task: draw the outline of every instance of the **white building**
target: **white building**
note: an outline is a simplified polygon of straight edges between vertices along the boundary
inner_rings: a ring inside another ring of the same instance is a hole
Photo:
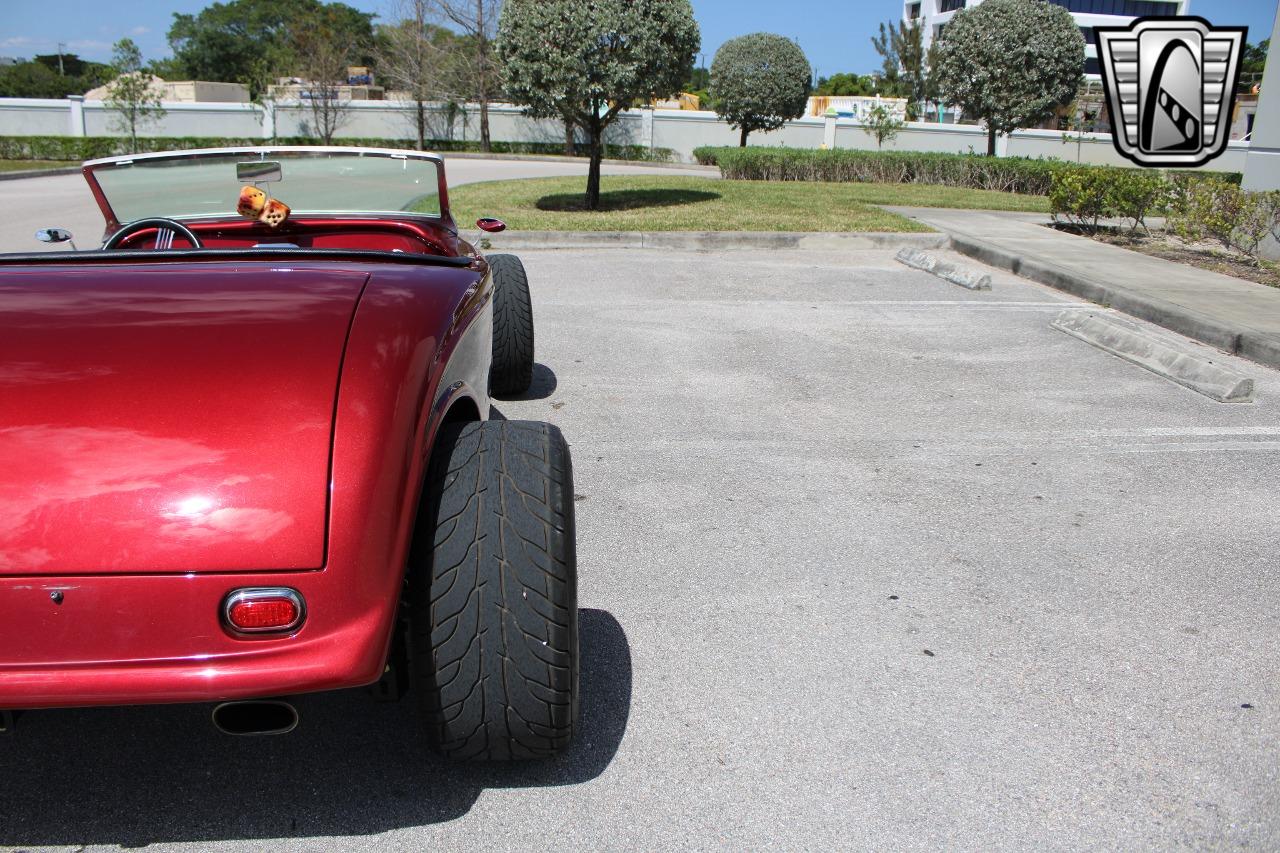
[[[1086,41],[1086,77],[1100,80],[1095,36],[1092,28],[1096,26],[1124,26],[1137,17],[1179,15],[1189,14],[1190,0],[1047,0],[1052,4],[1068,9]],[[904,0],[904,21],[918,21],[923,30],[925,49],[941,33],[958,10],[979,4],[983,0]]]

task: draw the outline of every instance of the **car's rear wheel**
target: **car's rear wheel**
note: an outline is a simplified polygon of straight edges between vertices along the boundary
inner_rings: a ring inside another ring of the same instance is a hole
[[[551,757],[571,742],[578,710],[578,628],[574,510],[570,453],[558,428],[537,422],[491,421],[450,427],[439,443],[429,478],[421,538],[427,539],[411,566],[409,639],[414,690],[418,695],[434,747],[450,759],[511,760]]]
[[[519,395],[528,390],[531,384],[534,361],[534,331],[532,309],[527,276],[521,260],[516,256],[508,254],[487,255],[494,281],[493,339],[490,378],[490,392],[499,396]]]

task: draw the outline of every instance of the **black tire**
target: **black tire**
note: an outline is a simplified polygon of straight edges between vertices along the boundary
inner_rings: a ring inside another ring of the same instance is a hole
[[[522,395],[531,386],[534,361],[534,324],[527,276],[521,260],[517,256],[508,254],[496,254],[485,256],[492,270],[494,288],[492,359],[490,375],[490,392],[496,396]]]
[[[430,540],[411,566],[409,598],[409,643],[413,679],[433,746],[446,757],[464,760],[511,760],[548,758],[568,747],[577,720],[579,668],[575,530],[571,464],[568,446],[557,427],[537,422],[491,421],[454,426],[441,438],[429,478],[421,538]]]

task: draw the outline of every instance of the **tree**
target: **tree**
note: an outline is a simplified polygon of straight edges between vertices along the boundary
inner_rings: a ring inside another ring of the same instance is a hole
[[[307,104],[312,134],[321,138],[325,145],[331,144],[335,133],[350,118],[350,97],[344,97],[342,87],[346,82],[348,65],[353,58],[354,46],[343,40],[344,23],[342,13],[330,7],[321,7],[310,14],[295,36],[296,66],[306,84],[302,94]]]
[[[1270,39],[1267,38],[1253,45],[1245,45],[1242,53],[1241,62],[1240,92],[1242,93],[1254,91],[1260,85],[1267,59]]]
[[[995,156],[996,135],[1036,125],[1053,115],[1056,109],[1072,101],[1082,78],[1086,43],[1067,9],[1036,0],[985,0],[980,5],[957,12],[940,39],[937,67],[941,97],[984,121],[988,130],[988,156]]]
[[[882,58],[881,93],[908,98],[908,117],[913,119],[919,115],[920,106],[937,95],[930,69],[936,61],[936,41],[926,53],[923,44],[923,32],[917,21],[909,23],[899,21],[880,24],[878,36],[871,37],[873,46]]]
[[[829,77],[820,77],[814,94],[821,96],[860,96],[874,94],[875,88],[873,81],[868,76],[849,73],[837,73]]]
[[[698,97],[701,109],[706,109],[710,103],[710,69],[703,67],[697,67],[691,72],[690,79],[682,86],[682,91]]]
[[[499,75],[494,63],[495,58],[494,43],[498,30],[502,0],[431,0],[445,22],[460,31],[464,38],[455,44],[460,50],[456,69],[461,72],[462,94],[466,99],[478,101],[480,107],[480,139],[482,151],[489,151],[491,144],[489,109]]]
[[[406,95],[412,109],[412,117],[419,149],[425,149],[430,137],[430,102],[449,97],[449,64],[454,55],[449,48],[454,39],[453,34],[430,23],[434,0],[402,0],[398,13],[399,20],[395,25],[379,27],[377,57],[380,77],[390,86]]]
[[[896,112],[883,103],[878,103],[869,110],[864,124],[877,140],[878,148],[882,148],[884,142],[894,139],[905,123],[898,116]]]
[[[711,91],[712,104],[718,115],[740,131],[740,145],[745,147],[750,131],[774,131],[788,120],[802,116],[807,105],[812,72],[810,64],[799,46],[783,36],[767,33],[756,33],[729,40],[716,52],[711,69]]]
[[[1263,73],[1268,56],[1270,39],[1269,38],[1252,45],[1246,45],[1242,53],[1241,66],[1242,72],[1260,75]]]
[[[131,39],[125,37],[113,45],[112,69],[118,75],[108,85],[107,106],[119,114],[113,123],[115,129],[130,136],[131,151],[137,151],[137,132],[139,127],[148,122],[162,118],[166,112],[161,106],[160,93],[154,86],[151,74],[143,65],[141,51]]]
[[[585,206],[593,211],[599,208],[601,163],[606,129],[634,102],[669,97],[678,92],[691,73],[701,36],[689,0],[506,0],[499,25],[498,56],[504,70],[503,78],[508,96],[535,118],[573,117],[574,124],[586,134],[591,152]]]
[[[72,94],[82,94],[107,82],[111,76],[110,65],[82,60],[75,54],[63,54],[63,71],[59,73],[59,58],[57,54],[36,56],[30,61],[18,62],[8,66],[0,66],[0,97],[56,98],[60,99]]]
[[[330,27],[359,64],[371,64],[373,39],[372,16],[339,2],[325,4],[318,0],[230,0],[226,3],[214,2],[195,15],[175,13],[168,35],[176,64],[190,78],[243,83],[256,101],[263,97],[275,77],[294,74],[300,57],[297,51],[298,40],[307,23],[322,9],[330,10]]]

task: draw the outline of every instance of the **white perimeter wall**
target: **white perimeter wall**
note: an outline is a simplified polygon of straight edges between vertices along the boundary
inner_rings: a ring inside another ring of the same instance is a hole
[[[271,111],[254,104],[197,103],[165,103],[166,116],[140,128],[140,136],[194,136],[269,139],[273,136],[310,136],[311,118],[306,104],[279,103]],[[738,144],[739,134],[711,112],[630,110],[622,114],[608,133],[609,142],[672,149],[681,161],[691,162],[694,147]],[[57,135],[119,136],[115,115],[103,102],[35,99],[0,99],[0,136]],[[1109,134],[1064,134],[1056,131],[1024,130],[999,140],[998,153],[1004,156],[1042,157],[1095,164],[1132,165],[1116,153]],[[875,138],[852,119],[801,118],[772,133],[751,133],[750,144],[804,148],[819,148],[830,133],[836,148],[875,150]],[[978,126],[911,122],[883,149],[961,153],[986,153],[986,132]],[[411,110],[400,102],[352,102],[337,136],[404,139],[416,136]],[[559,122],[528,119],[517,107],[496,104],[490,108],[491,138],[497,141],[563,143],[565,133]],[[444,110],[432,109],[429,122],[432,138],[479,139],[479,111],[473,104],[449,126]],[[1205,168],[1227,171],[1243,171],[1249,143],[1232,141],[1223,155]]]

